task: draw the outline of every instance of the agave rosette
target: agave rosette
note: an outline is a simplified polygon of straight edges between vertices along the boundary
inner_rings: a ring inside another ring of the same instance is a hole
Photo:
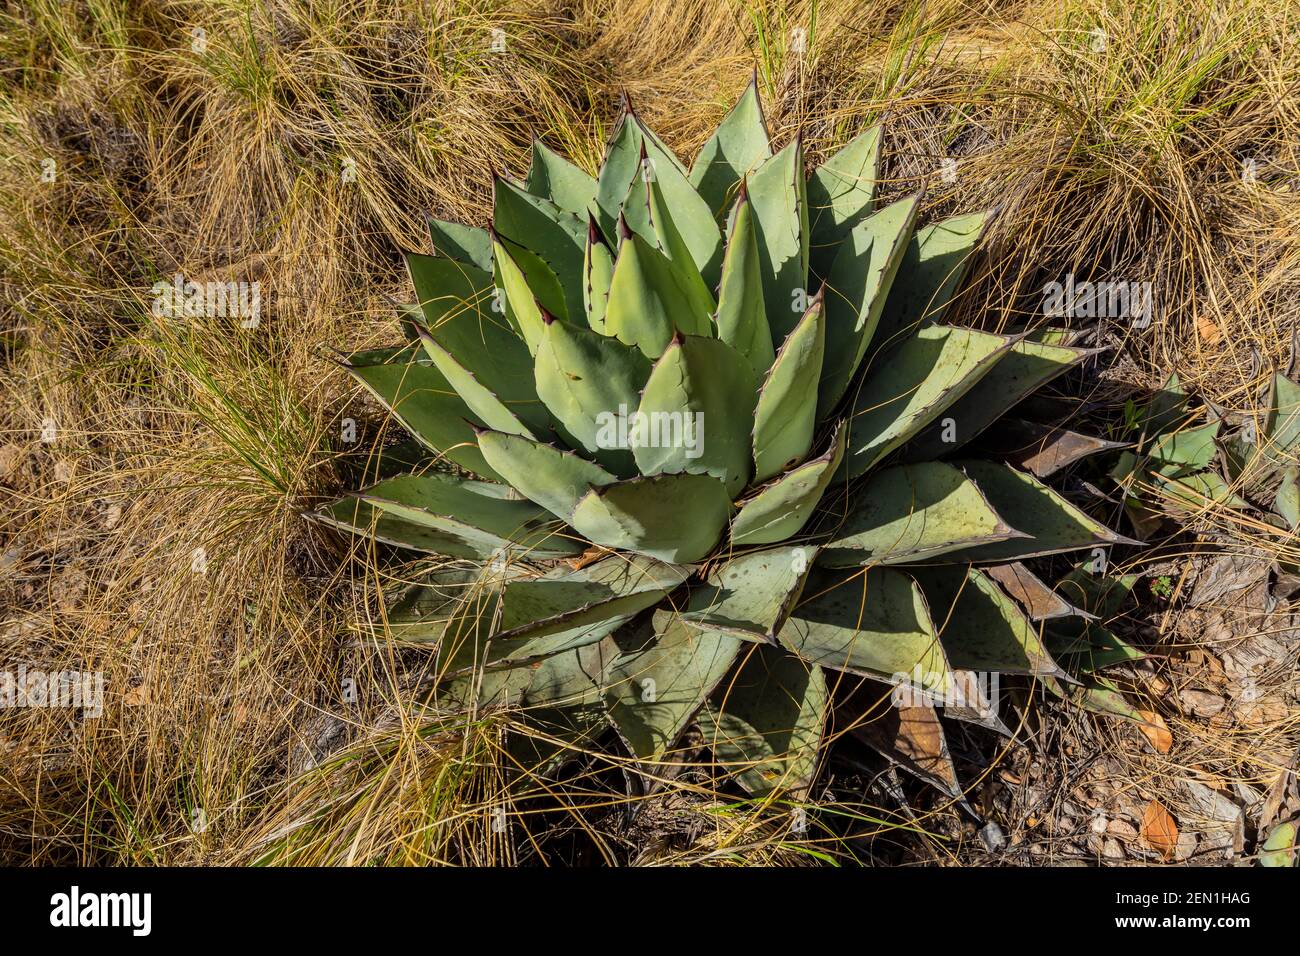
[[[434,255],[407,255],[419,304],[406,309],[407,344],[352,356],[347,366],[440,465],[386,478],[318,511],[323,521],[393,545],[460,559],[407,593],[389,615],[396,636],[438,647],[445,676],[438,699],[481,706],[511,702],[558,741],[574,741],[612,726],[637,762],[660,761],[693,722],[742,786],[755,793],[808,786],[829,708],[828,670],[946,693],[978,671],[1067,678],[1043,640],[1042,620],[1080,612],[1021,565],[1021,559],[1125,541],[1041,481],[1054,470],[1107,444],[1027,421],[1002,422],[989,435],[1037,435],[1020,468],[971,444],[1028,394],[1088,354],[1032,336],[1010,336],[940,324],[988,217],[968,214],[918,228],[919,195],[877,203],[880,130],[866,130],[807,177],[799,140],[773,152],[752,84],[688,168],[627,108],[595,178],[536,142],[525,182],[497,179],[490,229],[431,220]],[[948,713],[996,724],[990,705],[972,692]]]

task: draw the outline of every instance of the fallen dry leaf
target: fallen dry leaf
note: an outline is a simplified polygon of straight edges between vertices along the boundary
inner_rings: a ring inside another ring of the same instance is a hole
[[[1203,343],[1207,345],[1213,345],[1218,343],[1222,338],[1222,332],[1218,324],[1211,319],[1199,315],[1196,319],[1196,327],[1198,335]]]
[[[1226,706],[1226,701],[1220,696],[1207,691],[1191,688],[1180,691],[1179,702],[1184,711],[1194,716],[1205,718],[1212,717]]]
[[[139,706],[148,702],[149,698],[148,685],[143,683],[127,690],[123,698],[123,702],[125,706]]]
[[[1138,711],[1144,722],[1139,724],[1139,728],[1157,752],[1162,754],[1170,752],[1173,741],[1172,735],[1162,717],[1157,713],[1150,711]]]
[[[580,570],[592,564],[608,553],[607,549],[600,546],[593,546],[581,554],[567,561],[574,570]]]
[[[951,794],[959,792],[960,788],[941,723],[934,707],[927,703],[891,708],[879,717],[854,729],[853,734],[892,761],[899,763]]]
[[[1153,849],[1160,853],[1167,860],[1172,858],[1178,845],[1179,833],[1176,821],[1161,803],[1153,800],[1147,805],[1141,824],[1140,833],[1143,840]]]

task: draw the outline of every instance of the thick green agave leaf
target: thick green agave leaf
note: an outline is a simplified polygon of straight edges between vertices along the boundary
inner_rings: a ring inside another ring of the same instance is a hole
[[[1296,446],[1300,444],[1300,387],[1279,372],[1273,376],[1267,403],[1263,434],[1266,440],[1262,445],[1261,451],[1274,466],[1294,463]]]
[[[486,567],[476,562],[466,561],[440,565],[425,573],[414,583],[406,587],[386,615],[390,627],[407,627],[445,617],[473,591],[486,592],[515,575],[526,573],[525,566],[500,562]]]
[[[440,584],[449,569],[441,568],[431,574],[424,582],[409,590],[388,614],[388,633],[399,642],[437,650],[440,676],[455,672],[459,676],[482,658],[498,606],[499,590],[505,575],[486,572],[479,577],[468,571],[471,580],[452,586]],[[435,693],[435,702],[446,704],[445,695],[450,694],[461,700],[472,701],[478,692],[474,686],[447,687],[443,693]],[[453,569],[452,576],[459,576],[461,569]],[[516,688],[522,692],[525,682]],[[511,692],[511,702],[518,697]]]
[[[844,455],[846,428],[841,424],[835,429],[828,451],[822,456],[793,469],[772,482],[743,504],[732,522],[731,541],[734,546],[749,546],[777,543],[796,535],[808,521],[836,474]]]
[[[571,519],[580,502],[593,488],[612,484],[618,480],[617,476],[572,451],[564,450],[511,433],[496,431],[480,431],[478,435],[478,444],[485,459],[497,474],[519,493],[567,522]]]
[[[492,709],[518,706],[522,701],[523,694],[533,677],[532,672],[525,668],[467,673],[440,683],[436,689],[434,699],[436,707],[455,713],[480,712]]]
[[[386,615],[387,632],[399,641],[425,645],[442,642],[440,649],[447,661],[458,654],[462,643],[486,642],[494,625],[500,588],[512,577],[525,573],[525,564],[496,560],[486,567],[463,564],[451,564],[436,568],[407,589]]]
[[[1005,541],[1025,536],[1009,526],[976,485],[960,469],[944,463],[930,462],[885,468],[871,475],[851,498],[848,514],[827,519],[840,521],[818,561],[830,567],[852,567],[870,564],[897,564],[931,559],[976,545]]]
[[[560,718],[561,726],[572,720],[576,725],[589,726],[591,716],[602,715],[604,708],[602,686],[611,663],[617,658],[617,647],[612,644],[612,637],[547,657],[533,671],[533,678],[523,696],[524,706],[553,718]]]
[[[669,259],[678,282],[691,298],[697,309],[712,315],[718,307],[710,288],[718,285],[724,250],[722,236],[712,218],[705,224],[700,222],[692,223],[688,216],[673,208],[666,199],[659,179],[652,177],[646,185],[649,222],[657,247]],[[688,232],[700,238],[695,241],[696,246],[708,246],[711,250],[701,266],[695,252],[676,222],[682,219]]]
[[[721,340],[693,335],[676,335],[662,353],[650,373],[640,400],[633,443],[636,463],[643,475],[686,473],[711,475],[721,481],[729,495],[736,496],[747,484],[751,475],[750,434],[756,398],[754,377],[746,360]]]
[[[550,201],[562,210],[584,220],[596,193],[596,182],[593,177],[547,147],[540,140],[533,139],[530,168],[524,185],[529,193]]]
[[[755,223],[763,282],[763,293],[774,344],[782,343],[803,313],[808,291],[808,205],[801,142],[797,139],[762,164],[748,177],[747,190]]]
[[[569,556],[583,551],[584,543],[559,534],[550,516],[529,502],[504,498],[511,490],[499,484],[461,481],[450,476],[428,475],[390,479],[315,511],[314,517],[327,524],[392,545],[455,557],[485,560],[503,552],[523,553],[539,559]]]
[[[627,480],[595,488],[580,500],[570,520],[572,526],[594,543],[611,548],[636,551],[673,563],[688,563],[701,560],[709,554],[720,540],[731,510],[731,500],[723,483],[706,475],[690,474],[666,474]]]
[[[1115,575],[1106,573],[1097,573],[1090,569],[1091,561],[1084,561],[1057,582],[1056,591],[1087,613],[1083,616],[1108,620],[1118,614],[1121,607],[1128,599],[1142,575],[1136,574]]]
[[[612,614],[602,619],[577,624],[548,634],[523,637],[493,637],[478,642],[466,641],[451,647],[461,652],[459,660],[453,661],[452,665],[463,671],[488,671],[521,668],[555,655],[601,641],[616,629],[632,620],[634,612],[620,614]],[[640,604],[654,603],[647,598],[641,598]],[[629,604],[639,603],[630,598],[623,602]]]
[[[425,330],[420,330],[422,345],[438,370],[461,397],[477,418],[491,428],[532,438],[535,434],[547,434],[549,430],[549,415],[542,419],[545,409],[540,400],[523,402],[513,405],[483,385],[473,371],[462,365]],[[523,421],[526,413],[529,422]]]
[[[563,288],[559,279],[546,262],[529,250],[492,230],[491,234],[496,244],[504,248],[525,278],[528,292],[544,311],[561,318],[583,324],[582,313],[570,313],[570,291]],[[512,304],[507,294],[503,303],[493,308],[502,308],[510,316]],[[500,276],[494,273],[500,289]]]
[[[1297,482],[1297,469],[1292,467],[1285,470],[1274,501],[1274,511],[1287,522],[1288,527],[1294,530],[1300,523],[1300,486]]]
[[[489,466],[479,450],[470,421],[478,425],[478,420],[440,372],[429,362],[416,360],[416,351],[410,346],[352,355],[343,367],[380,401],[423,446],[458,465],[486,478],[501,480],[501,476]]]
[[[398,319],[406,344],[419,344],[419,330],[426,327],[424,311],[417,305],[413,303],[398,304]]]
[[[654,635],[648,640],[641,634],[625,641],[624,652],[610,667],[606,695],[609,715],[619,734],[637,759],[650,764],[666,756],[696,712],[729,670],[742,642],[727,633],[692,629],[673,613],[661,611],[654,616]]]
[[[566,631],[581,625],[605,622],[614,617],[628,617],[654,604],[687,579],[689,569],[664,563],[642,555],[612,555],[580,569],[560,568],[537,578],[511,580],[504,587],[502,614],[494,640],[544,637]]]
[[[432,470],[443,470],[436,467],[442,457],[430,452],[424,444],[412,438],[378,448],[372,447],[364,457],[359,456],[352,460],[343,462],[343,473],[354,484],[364,485],[410,472],[422,472]],[[490,475],[479,475],[489,480],[500,480]]]
[[[518,260],[500,240],[494,240],[492,246],[496,287],[501,291],[504,315],[525,343],[529,352],[535,356],[541,340],[544,323],[542,306],[534,295],[534,287],[541,288],[548,284],[541,276],[550,271],[542,261],[521,247],[514,247]],[[558,282],[552,273],[549,277],[555,292],[559,292]],[[531,278],[520,263],[527,263]],[[563,298],[560,292],[560,304],[563,307]],[[548,309],[556,305],[553,299]]]
[[[1018,562],[988,566],[981,570],[1019,604],[1031,621],[1040,621],[1066,617],[1092,618],[1096,616],[1090,614],[1081,607],[1071,603],[1061,594],[1054,590],[1030,571],[1026,566]]]
[[[645,609],[653,606],[687,577],[688,571],[645,558],[617,555],[576,571],[563,566],[539,578],[517,578],[505,582],[504,588],[484,596],[472,591],[455,607],[442,615],[394,629],[396,637],[425,641],[441,638],[444,673],[462,669],[494,669],[518,667],[600,641]]]
[[[1065,674],[1042,643],[1038,629],[998,586],[977,569],[960,566],[909,569],[921,585],[949,662],[953,668],[972,671],[1058,676]]]
[[[919,195],[904,198],[869,216],[854,226],[836,250],[827,278],[826,302],[827,322],[827,360],[822,371],[817,407],[817,418],[826,418],[840,401],[861,364],[876,330],[883,307],[911,236],[920,206]]]
[[[389,614],[390,631],[395,639],[408,643],[437,646],[440,674],[456,674],[482,667],[489,657],[507,655],[510,649],[498,650],[490,641],[499,618],[501,589],[509,578],[517,574],[516,565],[503,565],[495,560],[478,578],[460,589],[457,598],[439,606],[429,606],[432,602],[417,591],[416,602],[408,604],[408,597]]]
[[[676,333],[705,336],[712,335],[711,317],[698,308],[681,288],[666,257],[637,234],[631,233],[620,247],[611,280],[605,319],[605,332],[628,345],[636,346],[652,360],[660,357]]]
[[[557,528],[552,516],[531,502],[513,496],[511,491],[496,483],[487,483],[431,472],[421,475],[405,475],[379,482],[354,494],[369,504],[410,523],[463,534],[465,526],[485,533],[484,542],[494,550],[515,544],[521,547],[553,536]],[[560,553],[572,553],[580,542],[572,546],[563,543],[558,549]]]
[[[470,316],[476,324],[492,294],[493,283],[490,272],[470,264],[443,256],[431,256],[415,253],[405,253],[405,259],[419,303],[418,307],[423,318],[418,324],[430,329],[445,325],[459,326],[467,323],[464,316]],[[488,319],[500,326],[500,321],[489,315]]]
[[[641,392],[650,374],[650,363],[639,350],[585,328],[553,320],[544,325],[535,368],[537,393],[569,437],[605,467],[621,477],[632,477],[638,473],[630,445],[620,443],[619,420],[628,418],[641,402]]]
[[[738,783],[753,796],[763,796],[777,789],[798,794],[807,790],[815,775],[819,748],[830,697],[822,670],[775,646],[759,645],[745,649],[738,672],[719,686],[707,707],[701,713],[701,727],[706,745],[711,748],[720,770],[734,774]]]
[[[1279,823],[1271,829],[1259,847],[1258,865],[1262,867],[1277,868],[1295,867],[1300,859],[1300,823],[1292,820]]]
[[[623,206],[623,213],[630,228],[651,242],[671,261],[677,282],[701,310],[711,313],[715,307],[708,287],[717,284],[723,254],[722,237],[712,212],[682,174],[671,165],[656,163],[650,154],[643,151],[639,177],[633,180]]]
[[[1053,678],[1039,678],[1042,685],[1054,695],[1086,710],[1108,716],[1121,718],[1140,723],[1146,723],[1141,712],[1125,699],[1122,693],[1113,682],[1104,678],[1085,675],[1082,681],[1076,684],[1063,683]]]
[[[484,272],[492,272],[491,242],[487,231],[481,228],[429,217],[427,221],[432,244],[437,253],[465,264],[471,265]]]
[[[872,364],[852,399],[851,424],[844,469],[845,477],[852,479],[866,472],[886,455],[912,438],[976,385],[1007,353],[1016,340],[975,330],[928,325]]]
[[[1168,477],[1177,477],[1209,467],[1217,450],[1215,442],[1221,426],[1221,422],[1215,421],[1209,424],[1195,428],[1186,428],[1164,434],[1155,442],[1150,451],[1150,457],[1160,466],[1180,466],[1170,471],[1160,470]]]
[[[564,294],[566,315],[575,317],[583,314],[582,288],[584,279],[583,264],[587,231],[585,221],[548,200],[535,196],[516,185],[499,177],[494,181],[493,227],[496,233],[525,248],[544,263],[557,278]]]
[[[734,191],[743,178],[771,155],[770,141],[763,116],[755,79],[751,81],[744,93],[698,153],[689,175],[689,181],[712,211],[716,220],[720,221],[731,204]]]
[[[1187,474],[1174,478],[1155,473],[1150,476],[1155,484],[1174,506],[1194,510],[1204,509],[1213,504],[1226,504],[1234,508],[1246,508],[1250,506],[1246,500],[1234,493],[1231,488],[1217,472],[1208,471],[1199,473]]]
[[[981,461],[957,462],[976,483],[999,514],[1014,515],[1017,528],[1028,536],[974,547],[948,555],[950,560],[999,563],[1066,551],[1116,544],[1141,544],[1112,531],[1090,517],[1033,477],[1001,464]]]
[[[1046,634],[1047,646],[1066,666],[1071,673],[1087,675],[1116,664],[1127,663],[1146,658],[1147,654],[1120,638],[1109,629],[1095,622],[1070,619],[1056,623]]]
[[[966,272],[973,254],[991,218],[987,211],[954,217],[916,230],[909,244],[888,295],[872,347],[872,352],[910,336],[920,324],[939,322]]]
[[[856,226],[871,214],[878,180],[881,134],[880,126],[875,126],[861,133],[817,169],[809,179],[807,189],[809,206],[811,266],[815,274],[826,277],[839,248]]]
[[[1008,353],[959,400],[948,408],[943,418],[909,441],[903,453],[908,460],[928,460],[949,454],[980,434],[1018,402],[1096,351],[1045,345],[1025,339],[1015,343]]]
[[[798,598],[817,552],[816,547],[792,546],[751,552],[732,557],[711,571],[706,582],[692,588],[686,607],[680,616],[694,626],[725,631],[747,640],[758,640],[775,643],[776,637]]]
[[[551,418],[535,393],[532,374],[533,360],[524,341],[506,321],[490,310],[492,280],[479,269],[443,258],[407,254],[407,263],[426,321],[426,327],[417,331],[433,363],[476,415],[487,425],[493,425],[490,415],[506,423],[512,417],[535,434],[546,434],[551,428]],[[505,405],[508,417],[500,416],[499,405]]]
[[[802,599],[778,636],[779,642],[804,660],[821,666],[891,681],[912,680],[922,689],[943,692],[951,682],[950,670],[919,586],[907,575],[886,567],[851,572],[819,571],[810,576]]]
[[[756,376],[764,375],[772,365],[775,355],[763,297],[762,264],[759,257],[757,234],[746,189],[743,180],[722,267],[716,321],[718,337],[736,350],[748,360]]]
[[[1187,416],[1188,394],[1182,386],[1178,374],[1173,372],[1143,410],[1140,419],[1145,442],[1150,441],[1182,422]]]
[[[610,142],[597,179],[597,194],[591,210],[607,238],[612,241],[617,237],[619,219],[633,179],[641,175],[641,157],[643,146],[654,161],[656,170],[672,167],[681,173],[686,172],[680,161],[639,119],[625,101],[625,110]]]
[[[593,216],[589,221],[588,238],[584,261],[584,306],[588,324],[591,329],[602,334],[607,334],[605,319],[615,262],[614,254],[602,235]]]
[[[762,482],[792,467],[805,458],[812,444],[816,423],[818,384],[822,369],[826,334],[826,316],[823,299],[824,289],[812,300],[806,313],[782,345],[761,388],[754,414],[753,436],[754,482]]]
[[[591,210],[606,238],[612,243],[618,238],[618,224],[629,188],[638,174],[643,137],[638,124],[629,112],[624,112],[607,147],[606,154],[597,178],[597,194]]]

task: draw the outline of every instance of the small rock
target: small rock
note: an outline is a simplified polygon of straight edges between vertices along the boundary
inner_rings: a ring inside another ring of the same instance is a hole
[[[1244,848],[1244,836],[1245,816],[1243,808],[1225,794],[1198,782],[1189,780],[1185,783],[1196,812],[1209,823],[1202,833],[1206,850],[1226,850],[1231,855],[1240,854]]]
[[[1185,689],[1179,693],[1179,701],[1184,712],[1199,717],[1208,718],[1220,712],[1227,705],[1222,697],[1207,691],[1195,689]]]
[[[1136,840],[1138,837],[1138,832],[1136,828],[1127,821],[1120,819],[1115,819],[1110,821],[1107,827],[1107,833],[1112,836],[1125,840]]]
[[[1125,853],[1120,843],[1116,840],[1107,838],[1103,841],[1102,852],[1102,856],[1108,859],[1115,860],[1121,860],[1125,859]]]
[[[1178,862],[1183,862],[1189,859],[1196,852],[1198,841],[1196,833],[1185,831],[1179,835],[1174,852],[1174,860]]]
[[[1004,833],[998,824],[990,821],[979,830],[979,836],[988,853],[997,853],[1005,848],[1007,841]]]

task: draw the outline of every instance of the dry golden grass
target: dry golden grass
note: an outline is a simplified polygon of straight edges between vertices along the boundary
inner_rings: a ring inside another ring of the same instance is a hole
[[[534,135],[594,170],[622,91],[671,145],[690,156],[756,70],[771,132],[782,142],[800,131],[816,159],[868,122],[885,122],[888,192],[927,187],[926,214],[1002,206],[955,319],[1001,326],[1040,315],[1042,284],[1061,275],[1153,282],[1157,320],[1147,329],[1108,325],[1123,385],[1152,387],[1176,369],[1191,390],[1236,411],[1251,411],[1262,373],[1287,359],[1300,301],[1300,38],[1296,8],[1266,0],[1137,3],[662,0],[141,2],[29,0],[0,4],[0,186],[0,666],[103,670],[108,683],[103,717],[85,721],[65,710],[28,710],[0,715],[0,854],[12,862],[177,863],[279,861],[323,863],[719,862],[851,859],[853,849],[737,808],[696,800],[702,835],[690,852],[642,847],[619,827],[606,779],[513,802],[509,841],[491,824],[504,798],[500,715],[474,716],[433,731],[412,716],[421,664],[416,654],[360,639],[380,610],[381,578],[370,556],[301,521],[302,512],[338,488],[343,419],[358,420],[363,444],[383,440],[384,419],[330,363],[325,349],[387,345],[397,334],[392,299],[410,299],[398,250],[424,248],[423,215],[485,222],[493,171],[521,172]],[[256,330],[222,319],[174,321],[151,315],[152,284],[174,275],[261,282],[264,314]],[[1262,532],[1236,515],[1205,516],[1248,544]],[[850,807],[865,832],[886,828],[871,807]],[[958,161],[955,183],[939,175],[945,158]]]

